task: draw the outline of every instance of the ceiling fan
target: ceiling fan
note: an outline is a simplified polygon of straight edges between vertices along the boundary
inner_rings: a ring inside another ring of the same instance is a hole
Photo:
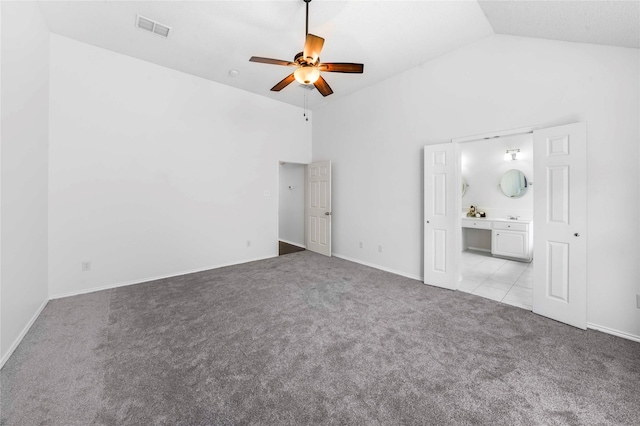
[[[292,62],[283,60],[252,56],[249,61],[269,64],[295,67],[297,68],[294,72],[286,77],[271,88],[271,91],[280,91],[295,80],[302,84],[308,85],[313,84],[323,96],[328,96],[334,92],[331,88],[320,74],[320,72],[363,73],[364,64],[355,63],[322,63],[319,56],[324,43],[324,38],[308,33],[309,4],[310,0],[303,0],[306,4],[306,40],[303,51],[297,54]]]

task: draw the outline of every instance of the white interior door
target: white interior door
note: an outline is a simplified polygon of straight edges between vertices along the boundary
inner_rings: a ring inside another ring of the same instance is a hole
[[[461,213],[457,210],[456,197],[460,196],[457,183],[458,177],[456,143],[441,144],[425,146],[424,157],[424,283],[450,289],[457,289],[458,284],[456,243],[458,223]]]
[[[331,161],[313,162],[307,166],[306,219],[306,249],[331,257]]]
[[[534,173],[535,177],[534,194],[534,263],[533,312],[586,330],[587,255],[586,249],[586,123],[577,123],[568,125],[534,131]]]

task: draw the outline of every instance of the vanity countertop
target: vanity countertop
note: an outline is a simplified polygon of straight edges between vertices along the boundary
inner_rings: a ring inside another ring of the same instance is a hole
[[[526,224],[532,223],[532,220],[524,219],[511,219],[505,218],[483,217],[471,217],[463,216],[462,219],[465,220],[476,221],[499,222],[525,223]]]

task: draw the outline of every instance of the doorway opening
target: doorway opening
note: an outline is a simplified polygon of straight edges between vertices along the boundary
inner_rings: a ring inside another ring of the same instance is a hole
[[[279,161],[278,186],[278,250],[280,256],[306,250],[305,237],[305,183],[306,165],[304,164]]]
[[[459,154],[462,215],[460,248],[461,252],[459,271],[459,290],[529,310],[533,308],[533,191],[530,187],[533,183],[533,133],[514,134],[459,143]],[[479,217],[470,216],[469,209],[474,209]]]
[[[279,161],[278,170],[278,197],[277,232],[280,255],[307,250],[330,257],[331,253],[332,228],[331,193],[331,161],[319,161],[307,164]]]

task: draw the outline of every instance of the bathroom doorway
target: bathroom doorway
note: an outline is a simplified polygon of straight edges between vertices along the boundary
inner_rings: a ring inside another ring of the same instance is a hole
[[[522,133],[459,143],[462,217],[459,280],[459,290],[529,310],[533,308],[533,264],[531,260],[533,248],[533,191],[531,187],[534,181],[533,152],[533,133]],[[471,206],[476,210],[477,218],[466,216]],[[507,229],[496,231],[491,228],[501,225]],[[512,175],[517,176],[513,181],[505,179]]]

